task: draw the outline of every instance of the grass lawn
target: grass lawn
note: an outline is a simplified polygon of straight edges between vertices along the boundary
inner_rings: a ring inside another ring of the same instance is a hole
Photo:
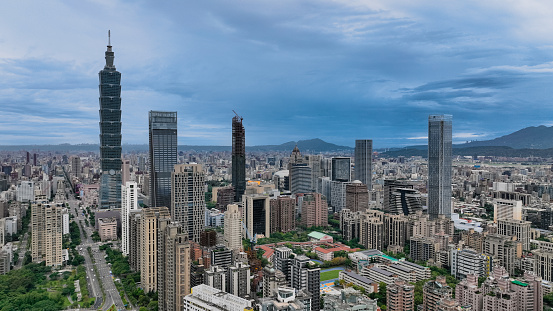
[[[340,270],[333,270],[331,271],[321,272],[320,277],[320,281],[324,281],[337,278],[339,277],[339,274]]]

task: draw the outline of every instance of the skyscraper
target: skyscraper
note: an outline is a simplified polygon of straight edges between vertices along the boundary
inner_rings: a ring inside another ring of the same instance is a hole
[[[438,215],[444,215],[449,219],[451,216],[451,181],[452,159],[452,115],[430,115],[428,126],[428,213],[431,219],[437,218]]]
[[[154,207],[171,207],[171,177],[174,167],[177,163],[177,112],[149,111],[149,140],[150,182],[150,205]]]
[[[237,115],[232,119],[232,184],[235,190],[235,201],[239,202],[245,192],[246,186],[246,182],[245,178],[246,173],[245,162],[245,130],[242,121],[243,119]]]
[[[351,179],[351,158],[347,157],[333,157],[332,160],[331,181],[349,182]]]
[[[121,205],[121,106],[121,73],[117,71],[114,65],[114,53],[109,41],[105,55],[106,65],[99,73],[100,134],[100,166],[101,170],[100,189],[100,208],[119,208]]]
[[[130,242],[130,217],[131,211],[135,211],[139,210],[137,201],[138,199],[138,187],[136,182],[128,182],[121,186],[122,190],[122,207],[121,209],[122,241],[121,245],[122,251],[125,256],[129,256]]]
[[[363,184],[367,185],[368,190],[372,190],[372,140],[355,140],[355,169],[354,171],[356,180],[360,180]]]
[[[172,219],[180,223],[183,228],[183,233],[187,235],[190,240],[199,243],[201,234],[205,226],[205,195],[204,191],[205,183],[205,179],[203,170],[201,164],[182,164],[180,165],[175,165],[171,178],[171,210]]]

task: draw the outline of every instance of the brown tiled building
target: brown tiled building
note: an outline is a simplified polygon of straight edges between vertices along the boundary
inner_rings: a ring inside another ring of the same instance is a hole
[[[367,209],[369,204],[369,195],[367,185],[363,184],[358,180],[356,180],[351,183],[346,185],[346,208],[352,211],[352,212],[363,211]]]
[[[304,195],[303,199],[301,215],[301,224],[307,227],[316,226],[328,226],[328,206],[325,197],[319,193],[310,193]]]
[[[276,199],[270,199],[270,210],[271,214],[270,231],[271,233],[280,232],[287,232],[292,231],[296,229],[295,220],[295,199],[288,197],[279,197]]]

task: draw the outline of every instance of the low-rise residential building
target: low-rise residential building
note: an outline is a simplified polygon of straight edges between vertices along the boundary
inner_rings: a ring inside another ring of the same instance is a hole
[[[362,288],[364,288],[367,294],[375,292],[378,292],[378,283],[368,278],[356,273],[348,271],[339,271],[339,280],[343,280],[346,284],[350,284],[356,285]]]
[[[393,284],[398,275],[383,269],[376,266],[369,266],[365,268],[361,271],[361,275],[373,280],[378,283],[383,282],[387,284]]]
[[[184,311],[242,311],[253,310],[252,306],[250,301],[228,293],[219,290],[204,284],[192,287],[191,294],[184,297]]]

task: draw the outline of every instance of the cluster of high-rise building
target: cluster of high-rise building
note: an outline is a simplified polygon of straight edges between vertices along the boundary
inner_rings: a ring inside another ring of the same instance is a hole
[[[355,140],[355,150],[321,154],[302,154],[297,144],[291,152],[246,152],[244,119],[238,115],[232,118],[232,147],[230,151],[178,151],[177,112],[148,111],[149,149],[125,154],[121,144],[121,73],[115,69],[113,48],[109,44],[105,54],[106,64],[99,74],[100,152],[75,152],[69,155],[39,152],[16,156],[0,153],[0,275],[11,270],[13,254],[9,238],[21,231],[21,220],[30,212],[31,255],[33,261],[56,267],[64,264],[62,237],[69,232],[69,217],[65,204],[68,192],[79,197],[84,206],[115,212],[98,217],[96,223],[101,241],[121,240],[121,250],[134,270],[140,272],[140,287],[147,292],[158,292],[159,310],[321,310],[378,310],[378,303],[350,287],[321,296],[320,271],[309,258],[279,244],[254,248],[257,240],[313,227],[324,228],[338,221],[343,240],[359,242],[366,250],[349,253],[354,271],[341,271],[339,279],[363,288],[367,294],[378,292],[381,281],[387,284],[386,299],[387,310],[541,310],[543,295],[551,290],[553,259],[551,232],[553,228],[553,168],[543,165],[486,165],[505,160],[497,157],[461,157],[452,155],[452,116],[431,114],[428,119],[428,157],[392,158],[379,157],[370,140]],[[415,283],[432,277],[426,264],[446,269],[460,282],[454,291],[441,276],[424,283],[422,306],[415,306]],[[351,250],[343,245],[326,244],[326,233],[310,235],[312,251],[325,260],[334,258],[320,249]],[[262,258],[270,263],[263,268],[256,252],[259,248],[265,252]],[[383,251],[404,254],[408,259],[394,259]]]

